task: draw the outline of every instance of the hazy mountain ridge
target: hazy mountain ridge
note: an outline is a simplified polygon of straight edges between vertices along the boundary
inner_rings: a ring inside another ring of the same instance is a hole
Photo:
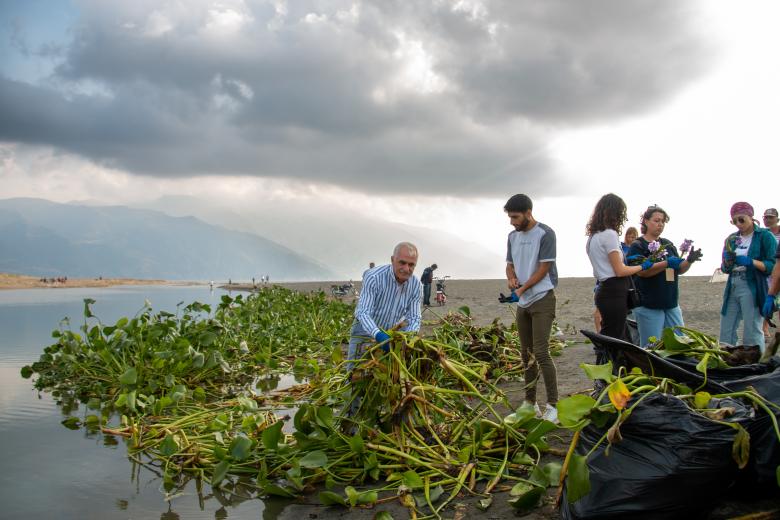
[[[121,206],[89,206],[74,204],[60,204],[40,199],[18,198],[0,200],[0,270],[42,276],[161,278],[175,280],[187,279],[246,280],[268,274],[274,280],[318,280],[335,278],[334,272],[320,263],[256,234],[230,230],[204,222],[194,217],[172,217],[162,212]]]
[[[148,202],[145,207],[164,211],[172,215],[193,215],[226,228],[258,234],[328,265],[342,279],[359,279],[370,261],[380,264],[389,263],[393,246],[400,241],[413,241],[420,249],[419,266],[438,263],[438,275],[452,275],[458,278],[502,278],[504,274],[504,256],[488,250],[453,233],[444,233],[420,226],[412,226],[374,219],[343,208],[309,202],[305,204],[281,202],[239,206],[232,200],[230,205],[184,196],[167,197]]]

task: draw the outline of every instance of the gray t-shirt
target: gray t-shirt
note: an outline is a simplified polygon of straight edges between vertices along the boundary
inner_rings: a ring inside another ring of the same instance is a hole
[[[525,308],[542,298],[558,284],[558,277],[556,263],[556,239],[554,231],[547,225],[538,222],[535,226],[527,231],[512,231],[508,237],[506,262],[512,264],[519,283],[524,284],[538,268],[540,263],[551,262],[550,268],[545,277],[525,292],[520,298],[518,305]]]

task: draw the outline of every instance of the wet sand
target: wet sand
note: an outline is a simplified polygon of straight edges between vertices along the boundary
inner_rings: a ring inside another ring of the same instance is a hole
[[[47,282],[41,281],[42,277],[5,273],[0,273],[0,290],[21,289],[50,288],[73,288],[96,287],[107,287],[121,285],[203,285],[199,282],[190,282],[176,281],[121,278],[69,278],[63,282]]]

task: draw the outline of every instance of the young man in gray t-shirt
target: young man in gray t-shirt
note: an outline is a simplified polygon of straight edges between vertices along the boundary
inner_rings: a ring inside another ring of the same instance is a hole
[[[556,300],[554,290],[558,280],[556,265],[556,240],[554,230],[536,221],[532,214],[533,203],[527,195],[517,194],[508,200],[504,208],[515,230],[509,234],[507,246],[506,273],[509,288],[518,296],[516,319],[523,361],[525,365],[526,401],[533,404],[541,418],[557,422],[556,404],[558,399],[556,367],[549,353],[549,338],[556,311]],[[536,403],[536,385],[540,369],[545,383],[548,401],[543,413]]]

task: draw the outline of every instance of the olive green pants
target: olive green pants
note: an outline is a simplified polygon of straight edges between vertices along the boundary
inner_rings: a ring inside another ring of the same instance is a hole
[[[552,289],[544,297],[525,308],[518,306],[516,313],[516,321],[521,347],[521,354],[525,367],[526,401],[536,402],[536,388],[540,370],[544,380],[547,396],[547,402],[553,405],[558,402],[557,374],[555,365],[549,351],[549,339],[556,310],[556,297]]]

